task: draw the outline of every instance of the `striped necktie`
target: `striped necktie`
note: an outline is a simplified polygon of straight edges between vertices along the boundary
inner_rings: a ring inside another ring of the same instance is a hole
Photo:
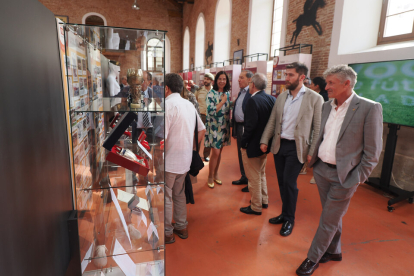
[[[148,112],[144,112],[143,115],[143,123],[144,127],[149,128],[147,127],[151,127],[151,123],[150,123],[148,114],[149,114]]]

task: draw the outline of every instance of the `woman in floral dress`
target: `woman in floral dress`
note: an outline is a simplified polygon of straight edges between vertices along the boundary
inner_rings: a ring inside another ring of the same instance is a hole
[[[208,187],[214,188],[214,182],[221,185],[223,183],[219,178],[218,173],[223,147],[231,144],[230,139],[231,135],[230,130],[230,85],[228,76],[223,70],[217,73],[215,78],[213,88],[207,95],[206,101],[207,109],[206,122],[205,147],[211,147],[211,155],[209,165]]]

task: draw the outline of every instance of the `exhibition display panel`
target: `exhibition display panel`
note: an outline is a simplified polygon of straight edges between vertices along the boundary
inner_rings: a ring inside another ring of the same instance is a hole
[[[72,155],[74,204],[79,242],[79,267],[82,275],[164,275],[164,78],[164,47],[165,31],[147,30],[68,24],[58,24],[63,66],[62,66],[66,87],[69,137]]]

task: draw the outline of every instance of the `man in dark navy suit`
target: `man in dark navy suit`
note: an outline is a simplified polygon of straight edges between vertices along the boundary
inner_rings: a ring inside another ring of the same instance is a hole
[[[238,156],[241,175],[240,179],[232,182],[232,184],[237,185],[248,184],[248,180],[246,176],[244,168],[240,148],[241,150],[241,140],[243,135],[244,127],[244,114],[247,103],[251,96],[249,93],[249,83],[253,75],[251,71],[245,70],[240,73],[238,81],[240,89],[241,89],[235,102],[233,111],[232,122],[233,129],[232,130],[232,136],[237,139]],[[246,187],[241,191],[248,192],[248,188]]]
[[[264,89],[266,89],[267,83],[267,77],[261,73],[256,73],[251,79],[249,92],[251,96],[247,103],[245,110],[244,131],[241,143],[241,150],[243,162],[248,182],[248,188],[251,195],[251,205],[240,209],[241,212],[248,214],[261,215],[262,208],[268,208],[268,195],[265,171],[268,150],[264,153],[260,148],[260,143],[262,135],[271,114],[275,102],[275,98],[265,93]]]

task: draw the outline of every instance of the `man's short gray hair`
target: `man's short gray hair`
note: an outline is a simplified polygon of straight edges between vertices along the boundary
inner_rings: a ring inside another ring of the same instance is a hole
[[[249,70],[243,70],[242,73],[244,72],[245,73],[247,78],[252,78],[253,77],[253,73]]]
[[[260,73],[257,73],[253,75],[252,80],[253,83],[257,89],[262,90],[266,89],[267,85],[267,78],[264,74]]]
[[[344,82],[349,79],[351,88],[355,88],[354,87],[357,81],[357,73],[351,67],[341,64],[343,65],[337,65],[330,68],[325,71],[323,75],[325,79],[329,76],[334,75],[335,75],[343,82]]]

